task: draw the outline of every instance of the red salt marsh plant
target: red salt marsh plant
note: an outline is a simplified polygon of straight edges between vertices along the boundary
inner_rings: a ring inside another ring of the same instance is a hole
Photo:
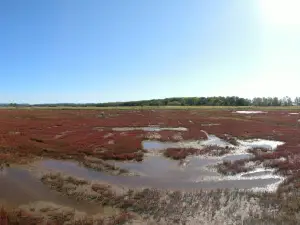
[[[240,137],[249,138],[253,137],[274,139],[286,142],[286,146],[280,146],[276,152],[284,152],[288,148],[289,155],[299,151],[297,138],[300,132],[295,129],[294,124],[295,122],[292,116],[283,116],[281,112],[272,112],[265,115],[261,115],[248,118],[243,115],[238,115],[232,114],[231,110],[138,110],[77,110],[73,110],[0,110],[0,120],[1,124],[0,137],[0,146],[13,149],[5,153],[25,157],[38,155],[42,155],[50,157],[63,157],[68,156],[76,158],[86,155],[96,155],[100,153],[95,149],[105,148],[109,157],[109,150],[121,158],[133,158],[130,155],[125,157],[123,154],[135,153],[142,149],[141,141],[146,138],[146,132],[142,131],[134,131],[126,132],[125,138],[119,137],[120,132],[111,132],[112,127],[128,127],[158,125],[162,127],[187,127],[187,131],[180,132],[183,140],[193,140],[206,139],[206,135],[199,130],[204,129],[209,133],[216,135],[228,141],[234,141],[234,137]],[[177,131],[160,131],[161,141],[181,141],[173,138]],[[203,127],[200,125],[208,123],[221,124],[217,126],[209,126]],[[104,138],[107,133],[113,133],[113,136]],[[94,127],[100,127],[104,130],[95,130]],[[98,117],[104,111],[105,117]],[[228,133],[231,136],[223,136]]]

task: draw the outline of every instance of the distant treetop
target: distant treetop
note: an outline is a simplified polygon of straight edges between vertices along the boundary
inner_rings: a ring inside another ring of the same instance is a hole
[[[59,107],[63,106],[72,107],[79,107],[77,106],[86,107],[92,106],[95,107],[100,107],[135,106],[287,106],[300,105],[300,97],[297,97],[293,100],[287,96],[282,98],[274,97],[257,97],[252,99],[242,98],[235,96],[226,97],[220,96],[213,97],[177,97],[161,99],[144,100],[138,101],[119,102],[97,103],[92,103],[80,104],[70,103],[48,104],[36,104],[31,106],[50,107]],[[22,106],[17,104],[12,104],[15,106]],[[22,104],[28,106],[30,105]]]

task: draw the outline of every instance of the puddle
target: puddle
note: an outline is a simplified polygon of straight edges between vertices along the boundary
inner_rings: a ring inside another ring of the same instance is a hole
[[[257,186],[252,188],[252,190],[257,191],[267,191],[272,192],[276,191],[276,190],[278,186],[284,179],[284,177],[274,174],[275,170],[276,169],[256,168],[255,170],[244,173],[238,174],[234,176],[230,177],[229,175],[228,179],[235,179],[237,178],[241,180],[249,180],[254,182],[255,184],[257,181],[261,182],[261,180],[273,180],[273,182],[268,184],[264,187]]]
[[[217,181],[205,182],[201,182],[202,189],[203,188],[209,188],[209,186],[214,186],[214,189],[230,189],[234,188],[239,189],[248,189],[259,188],[264,189],[262,188],[267,188],[267,186],[281,181],[280,179],[272,178],[267,178],[269,179],[264,179],[246,180],[247,179],[243,180],[239,179],[235,180],[225,180]]]
[[[150,156],[146,157],[142,163],[136,162],[117,162],[116,165],[122,168],[128,169],[128,170],[142,173],[144,176],[156,178],[161,178],[180,181],[188,180],[192,180],[200,176],[217,175],[217,173],[210,172],[204,169],[205,166],[217,163],[220,160],[216,159],[209,159],[197,157],[188,157],[183,165],[179,163],[181,162],[156,155],[157,156]]]
[[[138,173],[142,176],[124,177],[126,176],[111,176],[105,173],[97,171],[80,166],[75,162],[52,160],[45,160],[40,162],[39,165],[44,169],[51,171],[57,171],[84,178],[90,180],[98,180],[107,181],[116,184],[121,184],[129,186],[142,186],[145,184],[155,187],[159,187],[161,182],[165,183],[166,187],[171,187],[166,182],[176,181],[177,182],[193,180],[197,178],[201,175],[205,176],[210,175],[216,175],[218,174],[203,169],[204,166],[218,162],[218,160],[211,160],[198,158],[194,157],[188,161],[187,166],[181,166],[180,162],[159,156],[149,156],[145,158],[143,162],[114,162],[116,166]]]
[[[231,144],[213,135],[207,135],[209,139],[205,140],[188,141],[172,142],[165,142],[154,140],[146,140],[142,142],[143,149],[146,150],[164,150],[168,148],[190,148],[201,149],[205,147],[206,146],[210,146],[215,145],[213,146],[228,147],[234,147]]]
[[[227,176],[226,179],[231,180],[239,179],[242,180],[252,180],[269,179],[282,179],[282,177],[278,175],[274,174],[275,170],[276,169],[268,169],[260,167],[261,168],[257,168],[251,171],[238,174],[231,176]]]
[[[253,139],[249,140],[238,140],[238,142],[241,146],[249,149],[250,148],[264,148],[272,150],[274,150],[279,146],[285,144],[284,142],[270,140],[258,139]]]
[[[236,111],[233,113],[244,114],[259,114],[266,113],[268,112],[260,111]]]
[[[224,162],[225,161],[234,161],[244,159],[248,159],[254,156],[251,154],[238,154],[236,155],[229,155],[225,156],[222,158]]]
[[[272,175],[272,171],[262,171],[258,172],[250,172],[247,174],[243,174],[242,177],[252,177],[263,176],[267,176]]]
[[[208,170],[207,166],[220,162],[220,159],[212,158],[188,157],[184,166],[177,161],[169,159],[157,155],[155,156],[147,156],[143,162],[115,162],[116,166],[140,173],[141,176],[126,177],[118,176],[111,176],[105,173],[96,171],[80,166],[75,162],[68,162],[56,160],[45,160],[40,162],[39,165],[45,169],[62,172],[71,175],[80,177],[89,180],[99,180],[111,183],[111,184],[122,185],[133,188],[142,187],[147,187],[167,189],[181,189],[185,190],[196,189],[207,189],[230,188],[248,189],[257,188],[264,188],[282,180],[278,177],[271,176],[264,177],[260,174],[257,176],[248,177],[241,174],[238,176],[223,176],[213,171]]]
[[[233,145],[213,135],[208,135],[208,139],[203,141],[200,141],[200,144],[206,146],[214,145],[222,147],[227,147],[225,146],[232,147],[233,147]]]
[[[289,115],[299,115],[299,113],[289,113]]]
[[[216,177],[212,178],[219,181],[214,184],[218,185],[219,188],[230,188],[234,187],[240,189],[250,189],[254,191],[265,191],[272,192],[276,191],[276,190],[278,186],[284,179],[284,177],[274,174],[275,170],[275,169],[256,168],[255,170],[230,176]],[[203,182],[203,179],[200,179],[196,182]],[[228,185],[231,185],[231,187],[228,187]],[[221,187],[219,186],[222,185]]]
[[[79,211],[83,211],[90,215],[98,213],[103,213],[112,212],[113,214],[113,209],[110,209],[110,207],[103,207],[99,205],[90,204],[82,202],[77,201],[50,190],[50,189],[43,184],[38,178],[34,176],[26,169],[10,167],[5,169],[5,173],[0,176],[0,198],[1,202],[7,203],[12,206],[18,206],[24,204],[28,204],[35,201],[45,201],[74,208]]]
[[[152,140],[146,140],[142,142],[142,146],[144,150],[163,150],[169,148],[176,148],[176,145],[178,148],[178,143],[168,142],[164,142]]]
[[[165,127],[153,126],[149,126],[147,127],[118,127],[112,128],[113,131],[117,131],[121,132],[128,131],[141,130],[151,132],[168,131],[187,131],[188,129],[184,127]]]
[[[247,154],[247,150],[254,148],[262,148],[271,150],[275,150],[279,146],[285,144],[284,142],[271,140],[259,139],[241,140],[237,140],[238,146],[235,146],[213,135],[210,135],[203,131],[206,134],[207,138],[206,140],[200,140],[173,142],[164,142],[156,140],[146,140],[142,142],[143,149],[151,152],[165,150],[169,148],[187,148],[202,149],[207,146],[217,146],[225,148],[232,148],[231,152],[222,157],[226,160],[235,160],[249,158],[253,155],[248,153]]]
[[[280,182],[282,182],[283,178],[273,174],[274,171],[261,168],[245,173],[241,173],[234,176],[222,176],[215,172],[208,169],[211,166],[223,161],[232,161],[250,158],[254,156],[246,151],[249,149],[257,147],[274,150],[279,146],[284,144],[284,142],[260,139],[238,140],[238,146],[234,146],[227,142],[213,135],[210,135],[204,131],[201,131],[206,134],[207,140],[173,142],[164,142],[149,140],[144,141],[142,144],[144,149],[149,151],[162,150],[169,148],[193,148],[200,149],[206,146],[216,145],[222,147],[230,147],[232,148],[231,152],[221,157],[205,156],[194,156],[188,157],[179,167],[176,161],[168,160],[158,155],[154,158],[146,158],[143,163],[119,163],[118,166],[123,167],[129,170],[138,171],[149,177],[164,178],[163,183],[170,179],[173,186],[183,186],[188,189],[189,188],[204,188],[259,188],[255,190],[264,190],[271,191],[275,190]],[[197,185],[190,183],[195,183],[196,181]]]

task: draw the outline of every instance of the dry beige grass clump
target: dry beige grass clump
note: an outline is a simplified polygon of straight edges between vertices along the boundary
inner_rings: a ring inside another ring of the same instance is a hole
[[[100,213],[93,215],[88,215],[84,212],[77,211],[72,208],[56,204],[49,202],[38,201],[26,205],[22,205],[14,209],[2,208],[1,212],[0,225],[26,225],[30,224],[35,225],[35,224],[42,225],[119,225],[127,223],[133,223],[141,220],[136,215],[124,212],[119,212],[113,215],[107,215],[104,213]]]
[[[300,198],[284,198],[275,194],[261,193],[222,190],[208,191],[200,190],[192,192],[172,191],[153,189],[148,188],[132,190],[109,184],[98,182],[89,182],[78,178],[66,176],[59,174],[49,174],[43,176],[42,181],[47,185],[61,193],[80,200],[111,206],[123,212],[130,212],[140,216],[138,220],[129,220],[133,224],[151,224],[150,221],[154,224],[181,224],[192,225],[200,224],[207,225],[230,224],[236,225],[243,224],[263,224],[262,221],[274,221],[266,224],[279,225],[281,220],[289,215],[285,222],[293,221],[290,224],[298,219],[298,212],[292,210],[296,207],[300,212],[300,204],[295,204]],[[285,204],[285,209],[280,207]],[[292,205],[287,202],[293,202]]]

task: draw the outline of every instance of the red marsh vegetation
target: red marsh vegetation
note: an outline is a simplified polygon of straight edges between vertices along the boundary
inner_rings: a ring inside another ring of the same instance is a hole
[[[209,110],[201,109],[175,110],[167,109],[145,110],[101,110],[84,110],[74,109],[70,110],[30,109],[1,109],[0,114],[0,145],[1,151],[0,160],[12,161],[16,159],[28,158],[32,156],[46,156],[58,158],[80,158],[87,155],[94,156],[105,159],[126,160],[142,160],[143,155],[142,146],[142,141],[149,138],[150,133],[157,139],[163,141],[197,140],[206,138],[205,134],[200,130],[204,130],[210,134],[233,141],[231,137],[246,138],[261,138],[272,139],[286,142],[286,144],[279,147],[275,153],[266,153],[259,156],[269,158],[272,154],[276,157],[291,155],[288,159],[288,164],[284,166],[285,170],[289,168],[293,169],[297,168],[299,163],[292,156],[300,154],[300,145],[299,130],[296,124],[297,116],[291,115],[286,111],[271,111],[267,113],[251,115],[234,113],[230,110]],[[118,127],[145,127],[153,125],[163,127],[186,127],[188,131],[165,130],[152,132],[140,130],[116,131],[111,128]],[[169,150],[167,154],[170,158],[175,158],[179,155],[177,150]],[[183,157],[187,155],[182,153]]]

